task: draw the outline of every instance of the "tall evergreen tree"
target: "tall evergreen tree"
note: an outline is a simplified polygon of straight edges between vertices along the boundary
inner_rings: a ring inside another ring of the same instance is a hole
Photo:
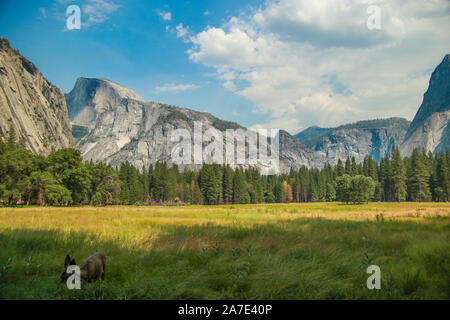
[[[406,200],[407,193],[406,184],[406,172],[404,164],[401,156],[398,147],[393,147],[392,154],[391,168],[392,176],[392,188],[394,200],[399,202]]]
[[[224,168],[223,173],[223,202],[226,204],[231,204],[233,201],[233,170],[228,165]]]
[[[357,164],[356,161],[355,157],[352,157],[351,162],[351,175],[354,176],[359,174],[359,169]]]
[[[275,200],[277,203],[281,203],[285,202],[286,198],[285,187],[284,189],[283,182],[279,181],[278,181],[275,186],[273,191],[274,197],[275,195]]]
[[[337,175],[338,177],[343,175],[347,172],[346,171],[341,159],[338,159],[338,162],[336,168]]]
[[[429,171],[425,163],[426,160],[422,154],[416,149],[414,149],[412,154],[410,174],[408,181],[409,183],[409,195],[411,200],[420,202],[427,201],[431,200],[431,196],[429,188]]]
[[[436,197],[435,197],[437,201],[444,201],[448,202],[450,198],[450,184],[449,167],[446,156],[443,152],[436,153]]]
[[[353,173],[352,170],[352,166],[350,158],[347,158],[345,164],[345,174],[349,175],[350,177]]]
[[[245,181],[244,174],[239,168],[235,172],[233,180],[233,203],[236,204],[245,204],[250,203],[250,198]]]
[[[381,159],[381,160],[378,177],[379,175],[380,190],[381,200],[384,201],[392,201],[393,198],[392,193],[392,174],[391,163],[389,157],[385,157]]]

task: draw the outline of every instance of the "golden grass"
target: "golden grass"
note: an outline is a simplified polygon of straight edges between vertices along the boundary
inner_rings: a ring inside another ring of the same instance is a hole
[[[134,245],[138,245],[144,248],[151,248],[157,244],[160,249],[168,248],[173,245],[164,241],[167,227],[224,226],[235,228],[247,229],[257,225],[276,224],[292,229],[291,223],[305,219],[317,219],[355,221],[373,221],[377,219],[420,222],[425,224],[428,219],[434,217],[450,217],[450,205],[438,203],[372,203],[360,206],[323,203],[273,204],[249,205],[170,207],[141,207],[119,206],[98,208],[88,207],[66,208],[44,207],[12,208],[0,208],[0,229],[45,231],[54,230],[62,231],[66,233],[75,232],[86,232],[94,234],[105,239],[128,238],[132,236]],[[184,237],[184,247],[195,249],[211,246],[218,237],[212,234],[194,235]],[[310,223],[294,227],[307,232],[310,227]],[[221,241],[225,247],[234,247],[234,241]],[[267,244],[260,244],[261,247],[269,247],[270,240],[266,240]],[[301,243],[300,247],[312,245]]]
[[[246,225],[288,221],[305,218],[321,218],[331,220],[347,220],[351,221],[374,220],[382,217],[387,220],[405,220],[422,221],[427,218],[438,216],[446,217],[450,216],[450,204],[444,203],[372,203],[364,205],[345,205],[329,203],[303,203],[301,204],[275,204],[216,206],[157,207],[140,207],[118,206],[99,208],[88,207],[66,208],[44,207],[12,208],[0,208],[0,227],[41,229],[46,230],[56,228],[61,228],[67,231],[71,230],[104,231],[127,227],[168,225],[185,226],[202,225],[208,223],[216,225],[226,225],[240,223],[245,223]]]

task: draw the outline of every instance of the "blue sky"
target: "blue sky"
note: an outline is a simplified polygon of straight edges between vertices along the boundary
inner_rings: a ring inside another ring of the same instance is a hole
[[[65,30],[65,12],[68,4],[78,4],[82,10],[81,19],[83,24],[88,18],[83,12],[83,5],[89,4],[89,1],[2,1],[0,5],[0,36],[10,39],[11,45],[32,61],[49,80],[66,92],[70,91],[78,77],[105,77],[121,84],[137,92],[147,101],[156,101],[209,112],[226,120],[238,121],[244,125],[251,126],[255,121],[264,121],[268,116],[252,114],[252,103],[224,89],[221,81],[210,75],[214,72],[211,68],[191,62],[186,52],[190,46],[178,38],[175,32],[166,31],[166,25],[173,29],[182,22],[193,31],[200,31],[210,24],[217,24],[245,9],[241,1],[232,0],[220,1],[197,0],[191,1],[114,1],[119,7],[108,15],[106,21],[86,27],[82,25],[81,30]],[[175,86],[180,85],[191,85],[194,89],[178,92],[162,92],[156,89],[167,84]],[[171,12],[171,21],[165,21],[158,13]],[[254,4],[258,5],[259,1],[249,1],[248,5]]]
[[[379,0],[382,28],[374,32],[366,28],[368,0],[337,1],[280,0],[276,1],[242,0],[141,1],[135,0],[50,0],[44,1],[2,0],[0,4],[0,36],[10,39],[11,45],[32,61],[51,82],[68,92],[78,77],[105,77],[134,90],[145,99],[209,112],[220,118],[238,122],[246,126],[286,129],[292,133],[311,125],[328,127],[358,120],[399,116],[411,119],[419,107],[432,70],[450,50],[450,10],[448,0]],[[81,8],[82,30],[66,30],[66,7],[73,3]]]

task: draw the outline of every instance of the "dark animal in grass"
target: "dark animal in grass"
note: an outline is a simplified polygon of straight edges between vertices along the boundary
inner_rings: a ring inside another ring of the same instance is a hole
[[[97,281],[101,277],[102,281],[105,279],[106,257],[101,253],[95,253],[83,261],[80,267],[80,275],[81,279],[90,283]],[[75,259],[71,259],[70,255],[67,255],[65,259],[64,266],[64,271],[61,275],[61,281],[64,282],[73,274],[68,273],[67,270],[69,266],[77,265]]]

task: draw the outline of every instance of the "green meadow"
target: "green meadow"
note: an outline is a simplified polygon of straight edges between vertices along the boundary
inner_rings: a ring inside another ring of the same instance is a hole
[[[345,205],[333,203],[296,204],[159,207],[138,207],[124,206],[97,208],[91,207],[61,208],[32,207],[16,208],[0,208],[0,299],[450,299],[450,205],[443,203],[370,203],[366,205]],[[79,263],[97,250],[107,256],[106,279],[92,284],[82,283],[81,290],[70,290],[58,279],[64,268],[64,258],[68,252]],[[381,269],[381,290],[369,290],[365,284],[369,275],[366,271],[369,265],[378,265]]]

